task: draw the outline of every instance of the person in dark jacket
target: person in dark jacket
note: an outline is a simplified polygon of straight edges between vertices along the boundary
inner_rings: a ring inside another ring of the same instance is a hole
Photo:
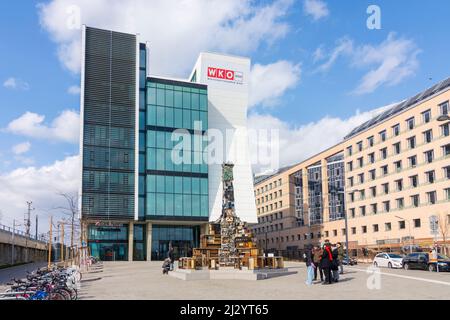
[[[316,268],[314,268],[314,281],[318,280],[317,279],[317,273],[319,272],[320,277],[320,281],[323,282],[323,271],[320,263],[323,252],[319,245],[318,246],[314,248],[313,257],[313,261]]]
[[[332,284],[332,280],[331,271],[333,260],[332,254],[331,245],[329,242],[325,242],[324,246],[323,247],[323,252],[321,260],[321,266],[324,272],[325,278],[325,282],[322,283],[324,284]]]
[[[332,257],[333,259],[331,269],[332,278],[334,282],[338,282],[339,280],[339,254],[337,245],[335,245],[332,249]]]
[[[173,271],[174,267],[174,252],[173,247],[170,247],[168,253],[168,257],[170,260],[170,271]]]

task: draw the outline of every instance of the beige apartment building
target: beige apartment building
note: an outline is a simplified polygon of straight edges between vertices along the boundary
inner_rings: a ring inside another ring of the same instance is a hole
[[[351,132],[342,142],[301,163],[281,170],[277,174],[255,178],[255,196],[259,223],[253,227],[261,249],[280,251],[289,256],[297,256],[309,244],[317,244],[328,238],[332,242],[345,242],[347,230],[350,250],[365,248],[398,248],[408,246],[431,247],[435,242],[442,245],[445,238],[450,237],[450,122],[449,116],[450,78],[427,90],[394,106]],[[439,217],[440,231],[438,235],[431,234],[430,216]]]

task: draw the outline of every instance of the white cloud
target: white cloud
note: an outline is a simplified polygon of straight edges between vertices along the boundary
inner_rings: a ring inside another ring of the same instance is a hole
[[[13,171],[0,174],[0,208],[6,221],[9,225],[13,219],[23,220],[23,213],[26,209],[26,201],[33,201],[33,205],[36,209],[36,212],[39,216],[40,228],[40,232],[48,230],[48,218],[51,213],[57,215],[58,211],[47,210],[60,206],[66,206],[66,201],[57,193],[61,192],[70,194],[74,194],[78,191],[80,176],[79,172],[80,168],[79,156],[71,156],[47,166],[39,167],[25,167],[16,169]]]
[[[362,78],[360,85],[354,91],[355,94],[364,94],[373,92],[379,87],[383,85],[393,86],[399,83],[404,79],[414,74],[418,68],[419,64],[417,57],[421,51],[417,46],[414,41],[402,38],[396,39],[394,33],[390,33],[385,41],[376,46],[366,45],[358,48],[354,57],[354,65],[361,67],[375,67]]]
[[[151,45],[152,65],[152,73],[173,76],[187,76],[200,51],[213,50],[238,54],[247,54],[257,49],[263,44],[270,44],[284,36],[289,28],[287,22],[283,20],[294,0],[276,0],[268,4],[258,4],[250,0],[210,0],[188,1],[167,0],[161,1],[135,0],[80,0],[76,2],[80,13],[80,22],[90,26],[132,33],[139,33],[141,41],[149,41]],[[41,25],[58,45],[59,60],[72,72],[78,73],[80,69],[80,41],[81,33],[79,28],[70,27],[70,22],[78,20],[73,15],[73,0],[54,0],[38,6]]]
[[[348,118],[344,119],[336,117],[325,117],[316,122],[312,122],[296,127],[273,116],[268,114],[264,114],[254,113],[250,115],[248,125],[250,129],[259,130],[275,129],[279,131],[279,143],[278,147],[279,151],[280,167],[299,163],[314,155],[319,153],[334,145],[338,144],[348,134],[356,127],[369,120],[393,105],[389,105],[375,110],[361,113],[359,112]],[[267,150],[267,144],[263,141],[258,142],[262,145],[255,145],[255,141],[248,141],[251,144],[250,149],[257,154],[261,154],[259,148],[265,148],[262,150]],[[258,172],[262,169],[266,170],[267,168],[258,164],[253,166],[254,172]],[[273,149],[269,152],[279,152]]]
[[[11,77],[4,81],[3,86],[8,89],[20,90],[24,91],[29,90],[30,87],[28,83],[20,79],[14,78],[15,77]]]
[[[75,111],[69,110],[65,110],[57,117],[52,121],[51,125],[44,124],[45,116],[30,112],[27,112],[18,118],[10,122],[5,131],[15,134],[38,139],[44,139],[57,142],[79,143],[79,115]]]
[[[353,67],[369,70],[363,77],[357,87],[352,93],[360,95],[374,92],[379,87],[385,85],[392,86],[397,84],[406,78],[414,74],[420,64],[417,57],[421,51],[412,39],[396,38],[395,33],[390,33],[386,39],[381,43],[377,45],[363,45],[355,46],[352,40],[347,37],[342,38],[337,41],[335,48],[327,54],[320,51],[322,60],[327,59],[316,70],[316,72],[328,72],[340,56],[345,56],[350,58],[350,65]],[[321,59],[315,59],[316,62]]]
[[[327,4],[323,1],[319,0],[305,0],[304,3],[304,13],[310,16],[316,21],[322,18],[324,18],[328,16],[330,12],[329,11]]]
[[[300,80],[301,69],[299,64],[296,65],[288,61],[282,60],[275,63],[266,65],[254,64],[251,71],[250,92],[250,107],[253,107],[257,105],[269,106],[273,106],[277,103],[277,99],[283,95],[286,91],[295,87]]]
[[[30,150],[31,146],[31,143],[29,142],[26,142],[18,144],[14,146],[13,146],[12,150],[15,155],[20,155],[26,153]]]
[[[81,90],[79,86],[71,86],[69,87],[67,92],[72,95],[79,95],[81,91]]]

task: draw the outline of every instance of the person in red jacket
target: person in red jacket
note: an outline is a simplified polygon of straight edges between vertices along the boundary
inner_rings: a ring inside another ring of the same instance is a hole
[[[332,284],[333,278],[332,280],[331,271],[333,260],[332,251],[330,242],[327,239],[323,247],[323,252],[321,260],[321,266],[324,272],[325,278],[325,282],[324,280],[323,284]]]

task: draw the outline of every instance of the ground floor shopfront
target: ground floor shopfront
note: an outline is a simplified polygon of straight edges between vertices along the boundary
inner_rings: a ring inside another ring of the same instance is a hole
[[[191,255],[193,248],[199,247],[200,235],[205,228],[206,223],[198,224],[167,224],[146,222],[102,223],[85,223],[85,236],[91,255],[96,257],[103,261],[139,261],[164,260],[167,256],[170,247],[174,248],[174,256],[177,258]]]

